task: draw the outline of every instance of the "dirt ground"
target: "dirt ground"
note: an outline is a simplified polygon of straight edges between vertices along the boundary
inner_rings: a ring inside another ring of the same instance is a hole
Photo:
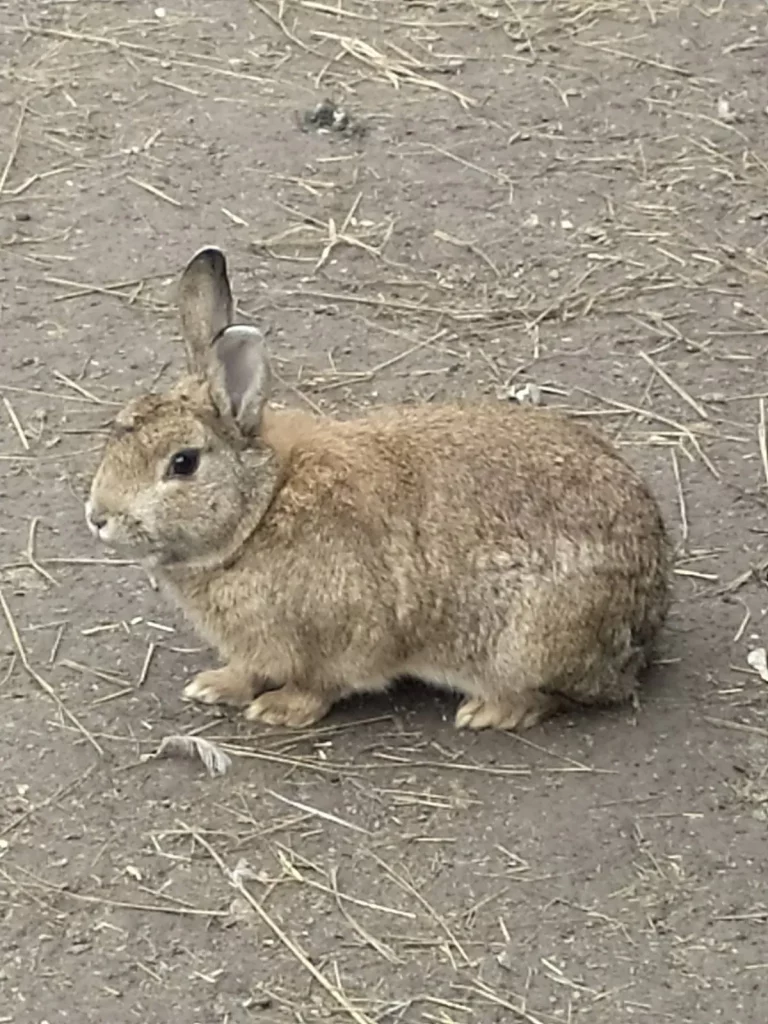
[[[768,347],[768,9],[764,0],[434,0],[172,0],[164,7],[138,0],[0,1],[0,257],[2,542],[0,680],[0,1023],[281,1024],[322,1021],[364,1024],[747,1023],[768,1020],[768,686],[755,666],[765,640]],[[506,403],[534,383],[545,403],[573,408],[613,436],[658,492],[677,548],[676,601],[641,708],[559,718],[522,736],[455,733],[451,699],[413,688],[341,708],[305,735],[247,727],[233,715],[182,702],[182,683],[213,659],[133,565],[103,556],[84,527],[81,501],[116,402],[174,376],[183,364],[171,289],[189,255],[206,242],[226,248],[243,315],[267,327],[283,400],[346,415],[380,402],[489,394]],[[225,776],[209,779],[199,761],[150,757],[165,736],[200,732],[233,756]],[[327,97],[342,109],[329,129],[313,109]]]

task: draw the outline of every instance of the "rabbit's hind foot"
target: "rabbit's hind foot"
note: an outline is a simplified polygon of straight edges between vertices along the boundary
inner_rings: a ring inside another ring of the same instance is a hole
[[[455,727],[477,730],[492,728],[508,731],[524,731],[554,715],[563,708],[564,702],[557,696],[532,690],[499,700],[489,700],[479,697],[466,698],[458,708],[455,719]]]

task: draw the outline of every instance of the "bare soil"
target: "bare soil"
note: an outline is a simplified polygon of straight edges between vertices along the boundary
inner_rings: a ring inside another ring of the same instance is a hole
[[[2,542],[0,673],[0,1023],[291,1024],[320,1021],[392,1024],[751,1023],[768,1019],[768,685],[746,658],[765,643],[768,211],[768,8],[763,0],[441,0],[171,0],[166,7],[141,0],[13,0],[0,4],[0,267]],[[226,248],[243,315],[268,328],[282,400],[345,415],[384,401],[433,401],[487,393],[506,403],[534,383],[543,401],[588,416],[618,442],[659,493],[677,549],[676,598],[662,653],[640,707],[560,718],[522,736],[455,733],[451,699],[414,687],[338,709],[319,727],[300,735],[246,727],[236,716],[183,703],[179,692],[190,674],[214,662],[134,566],[104,557],[85,530],[81,505],[107,422],[128,395],[173,378],[183,364],[171,289],[188,256],[206,242]],[[149,757],[167,735],[202,734],[232,756],[229,772],[211,779],[196,760]]]

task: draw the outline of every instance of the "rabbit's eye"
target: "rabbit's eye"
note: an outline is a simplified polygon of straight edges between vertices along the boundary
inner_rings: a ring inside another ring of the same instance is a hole
[[[196,471],[198,467],[200,459],[200,451],[197,449],[184,449],[174,454],[171,459],[167,471],[167,475],[171,477],[188,477],[193,475]]]

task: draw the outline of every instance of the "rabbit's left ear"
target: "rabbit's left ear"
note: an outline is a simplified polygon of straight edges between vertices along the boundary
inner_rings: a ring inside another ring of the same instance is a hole
[[[217,247],[207,247],[198,251],[189,262],[180,280],[178,295],[178,303],[183,337],[186,349],[189,372],[204,372],[207,365],[210,347],[215,337],[232,323],[233,303],[225,256]]]
[[[209,352],[206,371],[212,398],[220,414],[235,421],[244,434],[253,434],[260,426],[263,409],[271,391],[271,375],[262,333],[254,327],[243,325],[226,327],[215,340]]]

